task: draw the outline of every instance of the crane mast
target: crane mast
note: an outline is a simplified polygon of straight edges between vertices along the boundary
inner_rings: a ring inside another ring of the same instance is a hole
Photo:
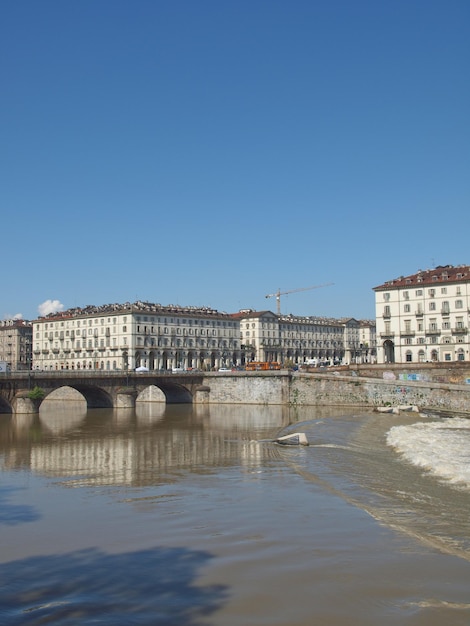
[[[280,303],[281,299],[281,295],[287,295],[293,293],[310,290],[328,286],[335,283],[325,283],[327,284],[318,285],[290,290],[281,292],[279,288],[276,293],[270,294],[265,295],[266,298],[276,297],[277,307],[277,313],[280,317],[281,313],[281,307]]]

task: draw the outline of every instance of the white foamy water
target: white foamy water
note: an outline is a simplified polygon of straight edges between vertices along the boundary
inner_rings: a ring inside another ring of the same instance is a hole
[[[387,434],[387,444],[392,447],[410,463],[424,470],[448,483],[470,491],[470,420],[461,418],[449,418],[431,422],[421,422],[411,425],[393,426]]]

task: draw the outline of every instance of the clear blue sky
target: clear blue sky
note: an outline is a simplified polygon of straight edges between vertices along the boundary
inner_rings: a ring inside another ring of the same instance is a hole
[[[1,230],[2,259],[0,317],[37,318],[39,304],[56,299],[64,308],[140,300],[169,304],[208,306],[231,313],[243,308],[276,310],[275,298],[265,299],[266,294],[331,283],[335,285],[282,297],[282,313],[365,318],[375,317],[373,287],[398,276],[444,264],[469,264],[470,188],[470,2],[466,0],[232,0],[40,0],[5,1],[0,8]]]

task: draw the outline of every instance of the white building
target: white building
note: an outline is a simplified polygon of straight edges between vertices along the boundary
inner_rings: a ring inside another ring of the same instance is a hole
[[[360,320],[360,341],[361,363],[377,363],[376,337],[376,324],[375,320]]]
[[[167,370],[175,367],[209,369],[241,363],[239,324],[231,315],[207,308],[167,306],[145,302],[136,302],[71,309],[64,312],[49,315],[33,322],[33,369],[48,370],[76,369],[99,370],[131,370],[140,365],[153,370]]]
[[[391,280],[374,288],[376,301],[377,359],[379,363],[397,363],[437,361],[441,362],[470,361],[469,353],[470,271],[470,266],[455,266],[447,265],[424,271],[419,270],[416,274]]]
[[[366,353],[365,344],[361,347],[361,323],[353,318],[336,319],[310,316],[277,315],[270,311],[254,311],[246,308],[233,316],[240,322],[240,342],[245,354],[246,361],[277,361],[281,363],[291,362],[295,364],[302,364],[312,360],[318,363],[327,362],[331,364],[344,363],[360,363],[364,361]],[[371,348],[367,345],[367,353],[371,355]]]

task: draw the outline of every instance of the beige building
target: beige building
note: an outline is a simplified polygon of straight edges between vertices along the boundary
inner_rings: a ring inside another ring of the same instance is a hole
[[[33,322],[33,369],[45,370],[79,369],[96,370],[132,370],[140,366],[151,370],[192,369],[211,369],[239,364],[241,360],[239,324],[231,315],[207,308],[167,306],[145,302],[136,302],[71,309],[64,312],[49,315]]]
[[[375,320],[361,320],[359,329],[360,337],[360,341],[361,363],[377,363],[376,336],[376,324]]]
[[[0,361],[6,362],[12,371],[28,370],[31,366],[32,354],[32,323],[28,321],[20,319],[14,319],[0,321]]]
[[[406,277],[402,276],[375,287],[377,340],[377,359],[379,363],[440,362],[469,361],[470,338],[468,330],[469,326],[470,298],[470,266],[454,266],[448,265],[429,270],[421,271]]]
[[[337,319],[308,316],[279,316],[269,311],[255,311],[246,308],[233,316],[240,322],[240,341],[245,354],[246,361],[277,361],[282,364],[289,362],[300,365],[312,361],[316,364],[326,362],[330,364],[348,363],[359,363],[364,361],[367,355],[371,356],[371,348],[374,324],[370,323],[369,345],[361,344],[361,322],[351,318]]]

